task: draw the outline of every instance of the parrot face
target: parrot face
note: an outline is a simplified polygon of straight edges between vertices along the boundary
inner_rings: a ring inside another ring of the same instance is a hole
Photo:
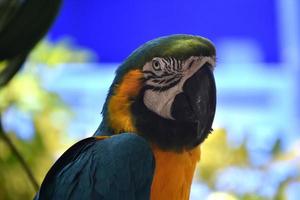
[[[190,35],[173,35],[171,36],[158,38],[147,43],[135,50],[119,68],[116,73],[117,75],[110,89],[103,111],[104,118],[102,123],[99,128],[99,132],[117,134],[123,132],[132,132],[144,137],[162,149],[180,151],[186,149],[191,149],[204,141],[210,131],[214,117],[216,105],[216,90],[213,72],[215,65],[215,49],[211,42],[204,38]]]
[[[152,61],[146,63],[143,68],[144,77],[146,81],[146,90],[144,96],[144,102],[148,109],[156,113],[162,117],[173,120],[192,121],[199,121],[199,113],[206,109],[206,105],[201,105],[202,101],[213,100],[212,97],[206,97],[209,99],[205,99],[199,92],[201,85],[199,76],[199,81],[193,81],[192,83],[188,83],[188,81],[193,75],[196,76],[197,71],[203,70],[202,67],[212,71],[215,64],[214,58],[210,57],[197,57],[193,56],[183,61],[172,57],[164,58],[160,58],[156,57],[152,59]],[[213,81],[213,76],[209,73],[207,74]],[[194,89],[189,90],[190,87]]]

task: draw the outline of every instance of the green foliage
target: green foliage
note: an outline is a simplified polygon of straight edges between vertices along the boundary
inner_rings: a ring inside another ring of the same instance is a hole
[[[33,63],[40,63],[45,64],[50,67],[60,66],[57,64],[64,63],[80,63],[92,60],[96,57],[95,56],[92,52],[87,49],[82,49],[77,47],[73,45],[71,40],[69,39],[65,39],[54,43],[54,44],[46,40],[39,44],[38,45],[35,50],[31,53],[30,57],[30,61]]]
[[[32,169],[33,172],[39,183],[44,179],[45,174],[62,151],[72,144],[66,137],[67,128],[72,116],[72,112],[65,104],[58,95],[43,88],[38,69],[43,68],[48,68],[54,66],[59,66],[60,63],[75,62],[83,62],[91,58],[91,54],[85,50],[75,49],[70,42],[63,41],[56,44],[52,44],[47,41],[42,41],[33,52],[22,72],[16,75],[10,83],[0,90],[0,110],[2,114],[13,108],[19,110],[29,115],[33,123],[34,131],[34,136],[26,141],[18,137],[18,133],[14,132],[7,133],[9,137],[17,147],[26,161]],[[4,142],[0,139],[0,199],[11,200],[16,199],[32,199],[35,193],[33,188],[18,161]]]

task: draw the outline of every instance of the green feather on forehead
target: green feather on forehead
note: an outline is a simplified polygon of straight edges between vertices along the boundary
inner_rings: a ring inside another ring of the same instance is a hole
[[[144,44],[135,50],[118,69],[116,73],[119,76],[115,78],[115,82],[119,82],[121,77],[130,70],[142,68],[144,64],[150,60],[155,57],[173,57],[180,60],[184,60],[191,56],[209,56],[217,54],[215,48],[212,44],[208,39],[202,37],[190,35],[179,34],[177,35],[173,35],[165,37],[161,37],[150,41]]]

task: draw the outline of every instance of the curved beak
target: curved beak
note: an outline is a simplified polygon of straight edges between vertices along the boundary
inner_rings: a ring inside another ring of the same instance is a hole
[[[188,79],[185,82],[183,86],[183,92],[179,93],[175,98],[172,106],[171,113],[172,117],[176,120],[182,121],[191,122],[196,126],[197,134],[196,144],[201,144],[208,135],[212,129],[211,128],[215,114],[216,104],[216,87],[213,73],[211,69],[211,65],[208,63],[206,63]]]

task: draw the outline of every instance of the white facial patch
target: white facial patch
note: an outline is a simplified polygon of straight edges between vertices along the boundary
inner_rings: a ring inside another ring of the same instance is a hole
[[[215,59],[211,57],[197,57],[193,56],[184,61],[179,61],[173,58],[154,58],[150,61],[145,64],[143,68],[144,76],[146,80],[145,84],[149,89],[146,90],[144,96],[144,103],[147,108],[164,118],[173,119],[171,115],[171,107],[175,98],[177,94],[183,92],[182,88],[186,80],[190,78],[194,74],[206,63],[209,63],[214,69],[215,63]]]

